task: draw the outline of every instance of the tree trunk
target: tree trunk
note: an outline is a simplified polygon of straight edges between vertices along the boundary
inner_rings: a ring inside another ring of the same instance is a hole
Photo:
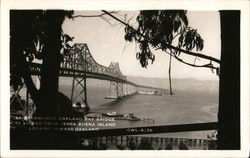
[[[169,57],[170,55],[169,62],[169,72],[168,70],[169,78],[169,83],[170,91],[170,95],[172,95],[173,94],[172,89],[171,76],[171,66],[172,56],[172,52],[170,52],[170,53]]]
[[[47,27],[44,47],[44,55],[41,73],[40,99],[40,102],[38,106],[37,104],[37,110],[36,114],[39,115],[46,115],[53,116],[58,115],[59,111],[58,98],[58,81],[59,77],[60,59],[61,39],[60,41],[61,36],[61,32],[62,30],[61,26],[63,22],[64,18],[64,11],[47,11],[47,13],[45,21],[47,23]]]
[[[221,70],[220,77],[219,103],[218,122],[218,149],[240,149],[240,11],[220,11],[221,29],[221,59],[220,72]]]

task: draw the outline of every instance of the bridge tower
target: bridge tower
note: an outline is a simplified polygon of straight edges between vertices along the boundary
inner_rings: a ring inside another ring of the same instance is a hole
[[[88,107],[87,96],[87,92],[86,77],[82,78],[77,77],[73,77],[72,85],[71,98],[72,103],[79,101],[82,103],[84,103],[85,106]],[[80,89],[80,92],[77,92],[76,90],[77,88]]]
[[[106,99],[118,99],[122,97],[123,97],[124,93],[124,90],[123,83],[121,83],[117,81],[110,81],[110,85],[109,96],[106,97]],[[111,62],[111,65],[110,63],[109,67],[113,74],[114,74],[119,78],[123,77],[123,76],[120,70],[119,65],[117,62]]]
[[[63,72],[73,77],[72,81],[71,98],[72,104],[78,102],[82,103],[86,107],[88,107],[87,94],[87,88],[86,71],[89,64],[88,60],[91,60],[92,57],[90,53],[86,44],[77,44],[73,46],[68,55],[65,56],[62,63],[61,64],[61,68],[63,68],[66,70],[74,70],[72,71],[67,72]]]

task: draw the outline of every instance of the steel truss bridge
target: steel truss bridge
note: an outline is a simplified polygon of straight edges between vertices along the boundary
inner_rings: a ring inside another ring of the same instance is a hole
[[[78,98],[88,107],[87,96],[87,78],[90,78],[110,81],[110,86],[109,95],[105,98],[110,99],[118,99],[122,97],[132,95],[140,92],[144,93],[145,91],[149,91],[153,92],[157,90],[163,90],[163,89],[152,87],[139,85],[127,79],[127,76],[123,75],[121,71],[117,62],[112,62],[108,67],[101,65],[96,62],[91,54],[87,44],[81,43],[77,43],[72,46],[69,54],[64,56],[60,66],[59,73],[60,76],[73,77],[72,89],[71,96],[71,101],[74,103]],[[41,64],[35,63],[30,63],[29,67],[32,75],[40,75],[41,69]],[[79,94],[75,90],[77,87],[82,89]]]

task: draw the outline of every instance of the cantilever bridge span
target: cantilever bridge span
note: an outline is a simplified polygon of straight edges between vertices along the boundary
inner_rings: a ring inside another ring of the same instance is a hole
[[[110,88],[109,95],[106,97],[114,99],[129,95],[135,94],[139,91],[144,91],[148,90],[153,91],[160,89],[161,88],[156,88],[152,87],[139,85],[131,81],[129,81],[125,75],[123,75],[119,67],[119,63],[113,62],[107,67],[104,66],[97,63],[92,56],[88,48],[87,44],[82,43],[78,43],[73,45],[73,46],[69,52],[69,54],[65,55],[61,63],[59,73],[60,76],[73,77],[72,90],[71,97],[72,103],[78,98],[88,106],[87,99],[87,91],[86,78],[90,78],[110,81]],[[31,63],[30,68],[32,75],[40,75],[41,68],[41,64],[35,63]],[[82,89],[80,93],[76,94],[75,89],[77,86]]]

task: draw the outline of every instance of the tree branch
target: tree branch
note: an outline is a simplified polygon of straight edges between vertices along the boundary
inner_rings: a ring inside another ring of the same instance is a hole
[[[117,11],[112,11],[110,12],[105,13],[94,15],[78,15],[72,16],[72,18],[76,18],[80,17],[87,18],[97,17],[101,17],[107,14],[108,13],[112,14],[113,13],[117,13]]]
[[[178,51],[182,52],[186,54],[198,57],[212,61],[213,61],[220,64],[220,60],[213,57],[198,53],[192,52],[176,47],[169,44],[166,45],[171,49],[174,49]],[[104,10],[102,10],[103,12],[116,20],[120,22],[126,26],[132,29],[139,35],[145,38],[148,38],[146,37],[131,26],[125,22],[116,17],[108,12]],[[163,49],[159,47],[160,48],[156,48],[156,50],[159,49]],[[192,65],[191,63],[190,67]]]
[[[176,53],[171,52],[173,53],[170,53],[166,51],[165,50],[166,53],[172,56],[177,60],[187,65],[194,67],[198,67],[202,68],[203,67],[204,68],[205,66],[205,68],[218,69],[218,67],[214,67],[211,63],[202,65],[198,65],[189,63],[184,61],[184,60],[179,58],[179,57],[174,54]]]
[[[72,16],[72,18],[76,18],[80,17],[85,18],[96,17],[100,17],[105,14],[101,14],[99,15],[78,15]]]
[[[182,48],[175,47],[171,45],[168,44],[168,46],[170,49],[174,49],[178,51],[180,51],[186,54],[198,57],[212,61],[216,62],[216,63],[220,64],[220,60],[213,57],[198,53],[192,52],[186,50],[180,49]]]

